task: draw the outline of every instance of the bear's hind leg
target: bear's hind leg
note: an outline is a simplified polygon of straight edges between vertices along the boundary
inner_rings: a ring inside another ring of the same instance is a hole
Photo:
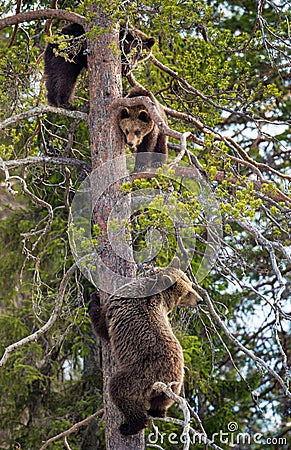
[[[113,402],[123,414],[125,417],[125,421],[119,426],[120,433],[125,436],[135,434],[145,428],[148,422],[148,418],[145,405],[145,401],[141,398],[139,388],[140,390],[140,385],[131,373],[124,370],[116,373],[111,379],[109,388],[110,396]]]

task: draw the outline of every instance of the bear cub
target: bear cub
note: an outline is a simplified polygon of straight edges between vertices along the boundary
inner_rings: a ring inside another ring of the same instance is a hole
[[[116,362],[117,370],[110,380],[109,387],[109,393],[113,402],[123,414],[125,419],[119,428],[122,435],[129,435],[136,434],[147,425],[149,415],[155,417],[164,417],[168,409],[174,402],[163,393],[153,390],[153,384],[158,381],[166,383],[173,383],[172,390],[179,395],[183,381],[184,363],[182,348],[173,332],[168,319],[168,314],[175,306],[182,305],[196,306],[201,300],[188,277],[178,268],[179,264],[176,259],[173,267],[156,270],[160,292],[149,295],[153,280],[144,281],[142,286],[140,281],[135,281],[121,288],[101,307],[97,297],[93,295],[89,307],[89,313],[93,328],[96,334],[109,342]],[[145,293],[145,298],[139,298],[142,288]]]
[[[129,108],[125,107],[120,111],[119,118],[119,126],[125,136],[127,144],[133,152],[136,152],[135,171],[140,171],[145,167],[157,167],[167,162],[168,150],[167,144],[168,142],[168,137],[160,131],[158,126],[151,118],[146,108],[142,105],[137,105]],[[128,94],[126,98],[145,97],[149,97],[154,104],[163,120],[167,125],[167,118],[163,108],[150,91],[136,85]]]
[[[74,23],[67,26],[62,29],[62,35],[66,36],[70,45],[67,51],[69,60],[66,60],[63,56],[55,56],[54,49],[58,49],[58,44],[48,43],[44,55],[44,62],[45,66],[44,71],[46,84],[48,103],[53,106],[61,107],[69,109],[72,109],[71,102],[74,92],[75,86],[78,76],[83,68],[87,68],[87,61],[85,41],[81,36],[84,36],[84,28],[78,24]]]
[[[58,49],[58,44],[48,43],[44,55],[44,60],[45,66],[44,70],[47,92],[48,103],[53,106],[72,109],[71,103],[74,93],[76,83],[78,76],[83,68],[87,68],[87,50],[84,27],[76,23],[72,23],[62,28],[61,33],[70,45],[67,49],[68,59],[55,55],[54,49]],[[155,38],[151,38],[147,36],[139,30],[131,28],[121,28],[119,37],[121,54],[122,74],[126,75],[137,66],[137,63],[148,58],[151,54],[151,50],[155,42]]]

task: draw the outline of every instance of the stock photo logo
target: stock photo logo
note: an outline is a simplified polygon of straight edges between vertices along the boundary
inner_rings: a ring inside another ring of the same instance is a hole
[[[69,225],[69,233],[70,245],[76,262],[83,275],[97,288],[112,295],[116,290],[138,279],[146,278],[145,289],[152,295],[162,290],[154,276],[152,282],[143,269],[156,266],[156,260],[164,267],[170,267],[174,257],[179,257],[181,270],[185,271],[195,256],[194,273],[198,284],[205,278],[215,263],[222,236],[222,222],[219,209],[219,204],[209,186],[193,168],[179,166],[181,174],[177,175],[177,170],[158,169],[156,174],[149,168],[151,175],[143,178],[132,172],[135,159],[133,155],[125,155],[106,162],[96,169],[85,179],[76,193],[72,203]],[[136,276],[130,277],[114,273],[97,251],[98,235],[93,224],[94,211],[106,202],[106,196],[115,183],[122,184],[122,197],[112,206],[106,226],[109,244],[115,255],[132,263],[136,263],[139,269]],[[139,163],[143,157],[147,168],[148,154],[139,154]],[[143,298],[146,294],[144,289],[139,295]]]
[[[155,430],[148,435],[148,443],[152,445],[161,445],[170,444],[172,448],[179,447],[180,444],[199,445],[203,444],[212,448],[221,448],[209,444],[220,444],[227,445],[228,448],[235,448],[243,450],[251,449],[253,446],[257,448],[257,446],[270,448],[270,445],[275,446],[279,449],[282,445],[287,445],[287,437],[267,436],[261,433],[256,433],[242,432],[239,430],[239,426],[237,422],[229,422],[225,431],[221,429],[209,436],[201,433],[197,433],[193,428],[189,428],[189,434],[186,433],[178,434],[174,432],[169,433],[161,432],[155,426]]]

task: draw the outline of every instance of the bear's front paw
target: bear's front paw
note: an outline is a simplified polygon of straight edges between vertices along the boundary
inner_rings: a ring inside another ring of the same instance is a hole
[[[125,423],[124,423],[120,425],[119,429],[120,433],[124,436],[135,434],[137,433],[137,431],[135,432],[129,424]]]
[[[143,422],[138,424],[134,424],[124,423],[120,425],[119,430],[122,435],[125,436],[137,434],[139,432],[143,429],[144,429],[147,423],[148,422],[144,421]]]
[[[148,415],[150,415],[152,417],[158,417],[162,418],[166,417],[166,409],[157,409],[153,410],[155,409],[152,409],[148,410]]]
[[[98,295],[98,291],[94,291],[91,295],[91,300],[89,304],[89,308],[92,308],[94,306],[100,306],[101,303],[99,293]]]

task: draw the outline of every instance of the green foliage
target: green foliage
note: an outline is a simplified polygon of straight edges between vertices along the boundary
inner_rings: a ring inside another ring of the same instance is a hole
[[[122,190],[125,195],[129,193],[144,193],[144,199],[143,204],[135,214],[130,218],[130,222],[127,224],[134,250],[138,251],[141,262],[145,260],[145,253],[150,246],[154,243],[157,238],[155,233],[159,232],[159,239],[162,243],[159,252],[155,256],[156,265],[159,266],[167,265],[172,259],[179,247],[178,238],[174,231],[177,227],[181,227],[179,236],[185,242],[194,242],[196,233],[203,234],[201,222],[200,206],[197,198],[200,192],[200,189],[196,181],[189,180],[188,183],[182,179],[174,176],[172,171],[168,171],[163,169],[159,169],[156,177],[149,179],[138,179],[131,182],[123,183]],[[115,224],[115,233],[117,233],[117,224]]]

